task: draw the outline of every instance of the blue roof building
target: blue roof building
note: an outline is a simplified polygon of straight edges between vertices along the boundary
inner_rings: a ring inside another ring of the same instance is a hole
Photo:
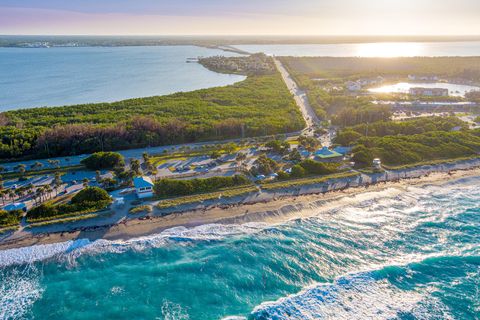
[[[135,177],[133,180],[134,185],[138,198],[148,198],[153,196],[153,188],[154,184],[150,178],[145,176],[141,176],[143,177]]]
[[[328,161],[335,161],[339,159],[337,158],[341,158],[344,156],[343,155],[335,151],[331,150],[326,147],[324,147],[318,150],[314,153],[315,157],[321,160]]]
[[[353,147],[338,146],[333,149],[333,151],[334,151],[343,155],[345,155],[351,152],[352,148]]]

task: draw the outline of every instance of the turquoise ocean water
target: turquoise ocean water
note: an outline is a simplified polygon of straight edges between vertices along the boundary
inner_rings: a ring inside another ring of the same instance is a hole
[[[480,319],[480,177],[459,180],[441,185],[413,186],[400,193],[393,189],[358,196],[358,203],[308,218],[292,220],[283,224],[209,225],[189,229],[175,228],[156,235],[122,242],[78,240],[61,244],[0,251],[0,319],[406,319]]]

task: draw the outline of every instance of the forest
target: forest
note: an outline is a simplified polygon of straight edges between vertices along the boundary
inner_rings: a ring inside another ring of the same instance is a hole
[[[459,78],[476,82],[480,82],[480,57],[415,57],[393,58],[370,58],[348,57],[284,57],[282,60],[293,74],[300,74],[312,77],[333,78],[383,76],[401,76],[405,77],[410,74],[425,75],[434,75],[447,78]]]
[[[450,131],[455,128],[467,129],[467,124],[458,118],[452,116],[450,117],[427,117],[415,119],[411,119],[402,121],[379,121],[372,123],[364,123],[349,127],[340,130],[335,138],[335,143],[342,145],[351,145],[364,136],[377,137],[403,135],[408,135],[421,134],[433,131]]]
[[[35,158],[73,155],[86,153],[192,142],[278,134],[297,131],[304,127],[304,121],[292,97],[279,74],[252,76],[241,82],[229,86],[177,93],[171,95],[132,99],[111,103],[103,103],[55,107],[47,107],[8,111],[0,114],[0,159],[6,160],[24,158]]]
[[[420,134],[397,136],[371,137],[364,137],[358,140],[356,146],[353,150],[355,162],[370,165],[373,158],[379,157],[385,165],[401,165],[417,163],[431,160],[446,159],[452,159],[477,155],[480,151],[480,131],[457,131],[453,132],[435,131]]]

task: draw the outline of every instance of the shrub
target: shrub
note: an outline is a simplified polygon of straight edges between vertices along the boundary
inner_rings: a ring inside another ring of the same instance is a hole
[[[310,159],[306,159],[299,164],[305,171],[306,173],[310,174],[321,175],[330,174],[336,172],[339,166],[338,164],[332,163],[324,163],[316,161]]]
[[[302,177],[306,175],[306,171],[305,170],[302,166],[298,165],[296,165],[292,167],[291,174],[292,177],[298,178]]]
[[[198,193],[210,192],[225,188],[249,184],[250,180],[242,175],[236,175],[232,177],[214,177],[203,179],[180,180],[168,179],[162,179],[156,182],[154,188],[155,193],[160,196],[180,196]]]
[[[19,224],[23,213],[21,210],[8,211],[4,210],[0,210],[0,228],[15,226]]]
[[[254,163],[254,165],[251,170],[253,175],[262,174],[270,174],[278,169],[279,165],[278,164],[275,160],[268,158],[265,154],[261,154],[258,158]]]
[[[105,190],[98,187],[87,187],[79,192],[72,198],[71,203],[74,204],[81,204],[87,202],[105,201],[109,201],[111,199],[109,195]]]
[[[27,212],[27,219],[30,220],[45,220],[43,219],[62,217],[72,215],[88,213],[102,209],[111,203],[111,198],[105,190],[97,187],[87,187],[76,194],[68,204],[53,205],[50,203],[44,203],[32,209]]]
[[[112,169],[116,167],[124,167],[125,163],[123,156],[118,153],[114,152],[97,152],[86,158],[80,162],[85,165],[88,169],[94,170],[107,169]]]

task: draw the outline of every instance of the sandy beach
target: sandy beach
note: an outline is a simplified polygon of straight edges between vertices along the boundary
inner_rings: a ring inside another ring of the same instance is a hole
[[[118,240],[125,240],[155,234],[167,229],[180,226],[191,227],[207,224],[240,224],[250,222],[264,222],[270,224],[282,223],[293,219],[304,218],[328,212],[349,204],[385,196],[399,194],[414,186],[441,184],[454,180],[471,177],[480,176],[480,168],[473,169],[430,173],[417,178],[410,178],[394,181],[380,182],[366,186],[352,187],[342,190],[322,193],[294,196],[283,196],[267,201],[251,204],[244,204],[232,205],[227,208],[214,207],[209,209],[193,210],[180,213],[174,213],[161,217],[151,216],[126,220],[114,225],[85,228],[83,230],[33,234],[29,233],[24,236],[9,240],[5,238],[0,244],[0,250],[34,245],[55,243],[78,239],[88,239],[92,241],[97,239]]]

